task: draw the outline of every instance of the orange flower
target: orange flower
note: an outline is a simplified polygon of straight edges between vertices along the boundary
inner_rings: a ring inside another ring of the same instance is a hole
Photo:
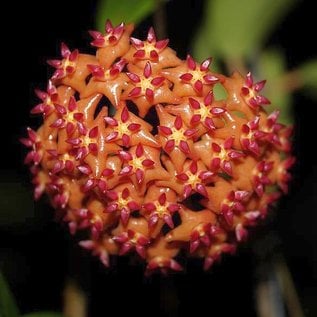
[[[91,44],[96,50],[96,55],[82,54],[77,50],[70,51],[66,44],[61,45],[62,59],[48,61],[55,69],[45,91],[35,90],[41,102],[32,109],[30,113],[42,115],[44,121],[37,131],[28,128],[27,137],[20,140],[29,150],[24,162],[31,167],[36,199],[45,192],[56,210],[68,224],[72,234],[85,229],[89,238],[79,244],[98,256],[105,266],[110,265],[111,256],[136,253],[147,262],[146,274],[156,271],[183,270],[177,259],[179,252],[204,259],[203,268],[207,269],[225,253],[233,253],[238,243],[248,237],[248,227],[257,225],[282,193],[287,191],[291,176],[289,170],[295,162],[290,154],[291,146],[290,140],[291,128],[278,123],[279,112],[266,113],[263,107],[270,102],[260,93],[266,81],[255,82],[250,72],[244,77],[236,72],[229,77],[210,71],[211,57],[198,64],[189,54],[183,62],[168,45],[168,39],[158,40],[152,27],[144,41],[131,37],[133,26],[122,23],[115,27],[107,20],[104,34],[96,31],[89,31],[93,39]],[[215,100],[213,93],[215,84],[222,85],[228,94],[225,100]]]

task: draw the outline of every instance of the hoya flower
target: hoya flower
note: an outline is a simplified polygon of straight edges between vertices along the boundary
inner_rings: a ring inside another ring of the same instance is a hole
[[[150,28],[145,40],[132,37],[133,25],[120,24],[116,26],[107,20],[104,32],[90,31],[95,54],[84,54],[61,43],[61,58],[50,60],[52,74],[45,89],[39,89],[35,92],[40,101],[30,112],[43,118],[39,128],[27,128],[27,137],[20,140],[27,148],[25,162],[31,169],[36,199],[46,192],[60,219],[67,223],[72,235],[85,230],[79,245],[99,257],[104,266],[110,266],[114,256],[136,256],[145,263],[146,275],[156,271],[182,271],[184,255],[202,258],[202,268],[207,270],[225,254],[235,252],[238,244],[248,238],[248,229],[259,224],[282,193],[287,192],[294,159],[291,155],[291,128],[278,122],[279,112],[266,113],[265,107],[270,101],[261,94],[266,81],[255,81],[250,72],[244,76],[236,72],[229,77],[213,72],[211,57],[199,62],[189,55],[182,61],[168,45],[169,39],[157,39],[154,29]],[[226,99],[216,100],[213,93],[216,83],[226,90]]]

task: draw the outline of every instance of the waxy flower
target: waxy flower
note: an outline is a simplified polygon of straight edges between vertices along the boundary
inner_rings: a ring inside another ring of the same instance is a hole
[[[211,58],[198,62],[189,54],[185,60],[180,60],[169,46],[169,39],[157,39],[154,29],[150,28],[144,40],[131,37],[134,25],[121,23],[115,27],[108,19],[104,32],[90,31],[92,48],[96,50],[96,54],[83,54],[76,50],[71,51],[65,44],[61,45],[61,59],[48,61],[54,69],[45,91],[35,90],[40,101],[30,112],[41,115],[43,122],[37,130],[27,128],[27,137],[20,140],[29,149],[24,162],[30,166],[36,199],[46,192],[60,219],[67,223],[72,234],[82,231],[80,245],[98,257],[105,266],[109,266],[113,256],[135,255],[146,262],[145,273],[176,271],[183,271],[183,256],[202,258],[203,269],[207,270],[226,253],[234,253],[239,243],[247,239],[249,228],[258,225],[282,193],[287,193],[291,167],[295,161],[291,154],[291,128],[279,123],[279,111],[267,113],[264,107],[270,101],[260,93],[266,81],[255,81],[250,73],[243,76],[236,72],[229,77],[211,71]],[[222,100],[215,100],[214,91],[215,84],[222,86],[228,95]]]

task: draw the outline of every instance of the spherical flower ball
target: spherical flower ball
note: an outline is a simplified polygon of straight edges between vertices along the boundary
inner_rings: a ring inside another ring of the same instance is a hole
[[[96,55],[84,54],[61,43],[61,58],[47,61],[54,71],[48,82],[46,91],[35,90],[40,102],[30,112],[43,118],[41,126],[35,130],[27,128],[27,137],[20,140],[29,150],[24,161],[31,168],[36,200],[45,192],[62,222],[67,223],[71,234],[82,231],[80,245],[100,258],[105,267],[110,264],[110,256],[133,254],[146,262],[146,274],[154,271],[183,270],[176,258],[179,254],[203,258],[203,269],[208,269],[225,253],[233,253],[239,243],[247,238],[249,228],[258,224],[267,214],[270,207],[288,187],[290,176],[288,170],[294,162],[290,145],[291,128],[278,122],[279,112],[266,113],[265,106],[271,102],[261,94],[265,81],[255,82],[250,72],[244,76],[236,72],[229,77],[211,71],[211,58],[198,62],[190,55],[182,61],[170,47],[168,39],[158,40],[153,29],[149,29],[146,40],[132,38],[133,24],[114,26],[107,20],[104,33],[90,31]],[[216,84],[222,86],[226,93],[226,99],[215,98],[213,91]]]

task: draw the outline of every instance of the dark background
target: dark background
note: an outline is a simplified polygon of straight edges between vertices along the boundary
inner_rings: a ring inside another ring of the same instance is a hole
[[[1,11],[2,28],[1,35],[2,49],[1,68],[2,76],[1,95],[1,145],[0,213],[8,214],[12,221],[0,224],[0,266],[8,279],[22,312],[34,310],[62,310],[62,289],[67,276],[75,276],[89,295],[91,317],[107,315],[113,308],[117,314],[173,316],[193,310],[197,315],[205,312],[209,315],[220,314],[227,316],[236,313],[246,316],[254,316],[254,286],[259,276],[255,267],[269,255],[282,252],[292,274],[303,306],[307,316],[317,316],[316,298],[317,294],[317,225],[316,156],[313,152],[316,148],[316,122],[314,113],[317,104],[299,92],[295,96],[295,119],[296,123],[294,152],[298,162],[294,170],[294,180],[289,195],[283,199],[275,216],[255,232],[252,241],[241,247],[237,256],[225,258],[221,265],[216,265],[211,273],[201,273],[199,265],[194,261],[188,262],[187,274],[174,275],[160,278],[155,276],[148,280],[143,277],[143,267],[129,265],[128,260],[120,259],[111,270],[105,270],[98,261],[81,251],[61,226],[53,221],[53,212],[44,199],[34,205],[27,170],[22,164],[24,152],[17,140],[22,136],[27,125],[36,126],[36,119],[29,119],[29,110],[37,101],[32,93],[35,87],[45,88],[49,73],[45,60],[59,55],[59,42],[64,41],[72,48],[87,49],[90,38],[85,30],[94,28],[95,1],[56,0],[52,2],[27,1],[28,8],[14,2],[6,3],[7,7]],[[307,58],[317,56],[315,41],[316,20],[313,1],[302,1],[281,23],[272,36],[268,45],[276,45],[284,49],[290,69],[298,65]],[[202,14],[203,1],[190,1],[174,0],[167,3],[168,31],[171,45],[183,58],[190,49],[190,39]],[[137,35],[144,38],[150,18],[138,28]],[[252,252],[268,238],[272,249]]]

